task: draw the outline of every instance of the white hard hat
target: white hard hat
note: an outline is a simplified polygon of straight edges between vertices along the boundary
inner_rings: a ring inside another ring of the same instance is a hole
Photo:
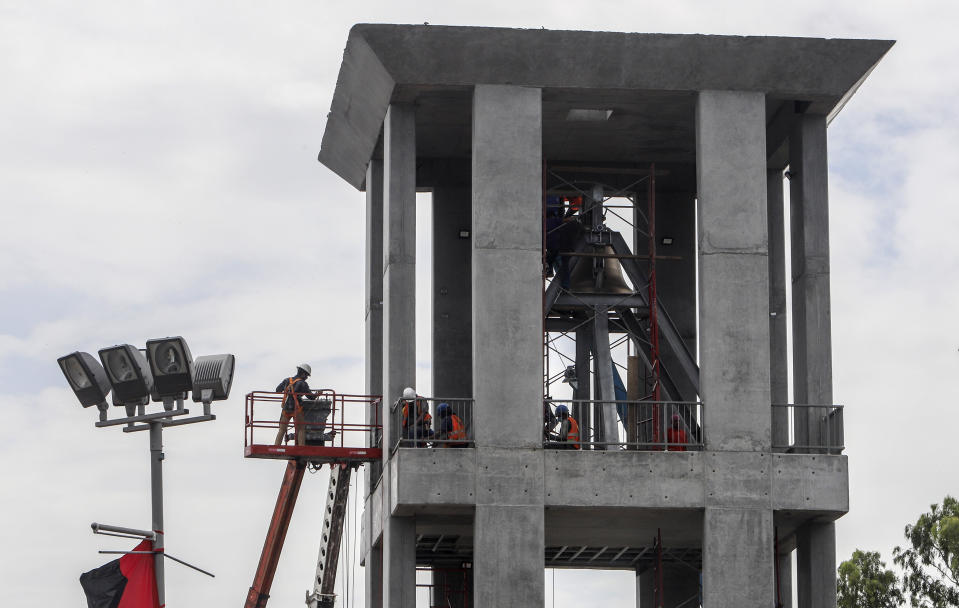
[[[413,388],[409,387],[408,387],[404,389],[403,394],[403,399],[414,399],[416,398],[416,394]]]
[[[310,376],[312,372],[311,367],[310,365],[306,363],[302,363],[297,366],[297,370],[298,369],[305,371],[308,376]]]

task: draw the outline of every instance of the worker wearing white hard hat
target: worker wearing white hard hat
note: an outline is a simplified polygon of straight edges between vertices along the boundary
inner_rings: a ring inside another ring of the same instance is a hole
[[[403,391],[401,399],[402,429],[402,437],[406,439],[422,439],[425,434],[425,426],[426,416],[430,415],[425,401],[417,397],[416,391],[411,387],[406,387]],[[412,445],[417,446],[417,442]]]
[[[305,396],[310,398],[315,397],[306,380],[311,374],[311,366],[305,362],[296,366],[296,375],[285,379],[277,386],[276,393],[284,393],[278,432],[275,439],[274,445],[280,445],[285,437],[289,424],[289,420],[293,417],[295,429],[295,445],[304,445],[305,427],[302,418],[302,398]]]

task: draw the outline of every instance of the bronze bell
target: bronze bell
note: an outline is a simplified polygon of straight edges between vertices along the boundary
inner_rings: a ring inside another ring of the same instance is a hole
[[[625,281],[619,259],[614,257],[596,257],[576,256],[574,260],[570,275],[570,284],[569,291],[576,293],[632,294],[633,290]],[[612,247],[607,246],[593,251],[606,255],[615,255]]]

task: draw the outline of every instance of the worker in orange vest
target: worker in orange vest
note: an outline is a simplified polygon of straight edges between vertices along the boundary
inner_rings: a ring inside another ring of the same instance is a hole
[[[556,407],[555,413],[560,423],[559,430],[556,436],[557,441],[563,444],[565,449],[581,449],[580,438],[580,434],[578,422],[570,415],[568,407],[565,404],[561,404]]]
[[[466,428],[460,417],[454,413],[448,403],[440,403],[437,407],[437,414],[440,420],[438,431],[434,434],[434,439],[441,442],[437,444],[437,447],[466,447]]]
[[[679,414],[673,414],[670,427],[667,430],[667,450],[672,451],[686,451],[685,445],[688,441],[686,432],[683,428],[682,420]]]
[[[404,389],[401,399],[401,415],[402,437],[405,439],[422,439],[424,435],[426,416],[429,415],[425,400],[417,396],[415,391],[411,386]],[[423,447],[417,444],[412,447]]]
[[[293,418],[295,429],[295,445],[304,445],[305,426],[303,423],[302,404],[302,397],[315,398],[314,392],[310,388],[306,380],[311,374],[311,366],[305,362],[296,367],[296,375],[285,379],[278,385],[275,392],[284,394],[278,432],[275,439],[274,445],[280,445],[284,438],[291,418]]]

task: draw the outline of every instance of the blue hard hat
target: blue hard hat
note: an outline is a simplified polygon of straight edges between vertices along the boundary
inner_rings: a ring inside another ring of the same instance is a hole
[[[568,415],[569,411],[567,406],[563,404],[557,406],[555,411],[556,415]]]
[[[447,412],[449,411],[450,407],[448,403],[443,402],[443,403],[438,404],[437,409],[437,414],[441,416],[442,416]]]

